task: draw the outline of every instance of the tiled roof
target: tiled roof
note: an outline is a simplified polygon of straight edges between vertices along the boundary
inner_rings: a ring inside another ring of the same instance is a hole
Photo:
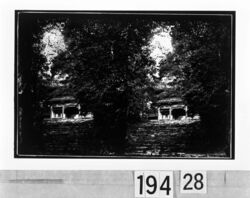
[[[60,102],[71,101],[75,101],[75,98],[72,96],[61,96],[63,97],[58,97],[52,98],[48,101],[50,102]]]
[[[160,100],[159,99],[156,103],[157,105],[170,104],[168,105],[172,104],[183,103],[183,100],[180,98],[168,98]]]

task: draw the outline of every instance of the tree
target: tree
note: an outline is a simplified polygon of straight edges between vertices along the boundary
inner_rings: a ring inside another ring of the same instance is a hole
[[[52,73],[54,74],[68,75],[64,81],[74,92],[82,108],[82,113],[92,112],[94,116],[94,121],[96,128],[96,134],[99,139],[106,142],[114,148],[117,152],[121,152],[125,141],[126,131],[128,122],[139,118],[140,111],[144,108],[147,97],[145,91],[150,83],[148,76],[153,70],[152,64],[155,62],[150,58],[147,47],[154,23],[151,21],[133,17],[126,19],[122,17],[115,19],[106,16],[105,18],[86,18],[77,21],[73,20],[69,20],[66,24],[64,33],[68,48],[66,51],[57,57],[53,64]]]
[[[29,14],[19,14],[19,23],[17,56],[19,57],[17,64],[17,90],[16,90],[18,94],[16,102],[17,106],[18,118],[19,125],[18,126],[18,142],[19,154],[23,154],[36,153],[41,145],[41,135],[42,119],[43,113],[41,103],[46,95],[46,82],[42,80],[41,72],[46,69],[46,59],[40,52],[41,50],[38,44],[41,37],[43,24],[39,23],[36,17],[31,18]]]
[[[170,73],[174,74],[178,78],[178,83],[181,88],[182,97],[184,98],[189,107],[189,111],[194,114],[197,113],[201,116],[201,122],[206,131],[207,138],[211,147],[216,148],[214,147],[229,145],[230,123],[231,87],[231,36],[231,26],[229,18],[221,18],[221,20],[213,20],[203,19],[184,20],[176,22],[172,28],[171,34],[173,39],[174,53],[168,56],[168,60],[162,61],[162,74],[163,76]]]

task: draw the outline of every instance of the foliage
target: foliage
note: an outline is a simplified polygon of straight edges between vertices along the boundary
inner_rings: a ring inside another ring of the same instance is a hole
[[[52,70],[53,75],[59,74],[63,75],[67,73],[67,77],[64,81],[76,94],[78,100],[81,105],[83,114],[87,112],[92,112],[94,116],[95,125],[97,129],[97,135],[103,140],[111,141],[121,148],[125,139],[127,124],[128,122],[139,118],[139,115],[145,106],[148,97],[146,93],[146,89],[150,84],[148,76],[154,72],[152,66],[154,62],[150,57],[147,47],[150,38],[153,25],[151,21],[134,18],[125,20],[119,19],[103,18],[105,19],[85,19],[78,21],[68,21],[65,26],[65,38],[68,47],[66,51],[57,57],[54,63]]]
[[[47,82],[42,79],[41,72],[46,69],[46,59],[41,53],[40,45],[38,45],[39,41],[41,37],[42,29],[43,24],[37,23],[37,18],[30,18],[30,16],[23,14],[19,14],[19,27],[17,55],[19,58],[17,74],[18,85],[17,89],[18,97],[17,101],[18,107],[18,113],[19,115],[18,120],[20,125],[18,129],[19,134],[18,135],[19,150],[19,154],[26,153],[34,153],[39,146],[41,146],[41,135],[40,131],[41,127],[41,123],[43,114],[41,103],[46,95],[47,91]]]
[[[182,95],[189,107],[189,111],[193,114],[198,113],[201,117],[202,124],[207,130],[207,138],[211,145],[229,145],[230,123],[230,106],[231,84],[231,45],[230,20],[215,20],[211,21],[207,20],[199,20],[184,20],[176,22],[172,28],[171,35],[173,39],[174,53],[169,55],[167,59],[161,63],[161,76],[172,75],[176,76],[176,84],[181,90]]]

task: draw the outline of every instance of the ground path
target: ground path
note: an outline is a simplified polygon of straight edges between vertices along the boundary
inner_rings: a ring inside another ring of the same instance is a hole
[[[207,150],[206,145],[206,140],[204,140],[202,132],[199,127],[199,123],[195,121],[178,121],[166,122],[156,121],[147,122],[138,124],[133,127],[131,127],[128,136],[128,146],[126,151],[126,155],[131,156],[139,156],[141,157],[146,156],[165,157],[169,158],[174,157],[188,158],[190,157],[194,158],[205,157],[225,157],[226,155],[224,152],[212,151]]]
[[[125,152],[122,157],[144,157],[183,158],[198,158],[203,157],[207,158],[212,157],[226,157],[225,153],[221,151],[210,151],[206,149],[206,145],[202,133],[199,128],[199,122],[167,122],[150,121],[142,123],[136,124],[130,126],[127,135]],[[93,122],[90,120],[84,120],[79,122],[71,121],[52,121],[46,122],[46,129],[43,135],[44,146],[41,152],[43,154],[50,155],[97,156],[109,156],[115,154],[106,152],[102,153],[98,153],[93,128]]]

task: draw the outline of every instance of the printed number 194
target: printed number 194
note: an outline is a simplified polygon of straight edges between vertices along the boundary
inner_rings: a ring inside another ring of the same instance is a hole
[[[164,198],[164,197],[168,198],[172,198],[173,196],[173,173],[169,171],[148,171],[142,172],[138,171],[140,172],[135,172],[135,197],[155,197]]]

